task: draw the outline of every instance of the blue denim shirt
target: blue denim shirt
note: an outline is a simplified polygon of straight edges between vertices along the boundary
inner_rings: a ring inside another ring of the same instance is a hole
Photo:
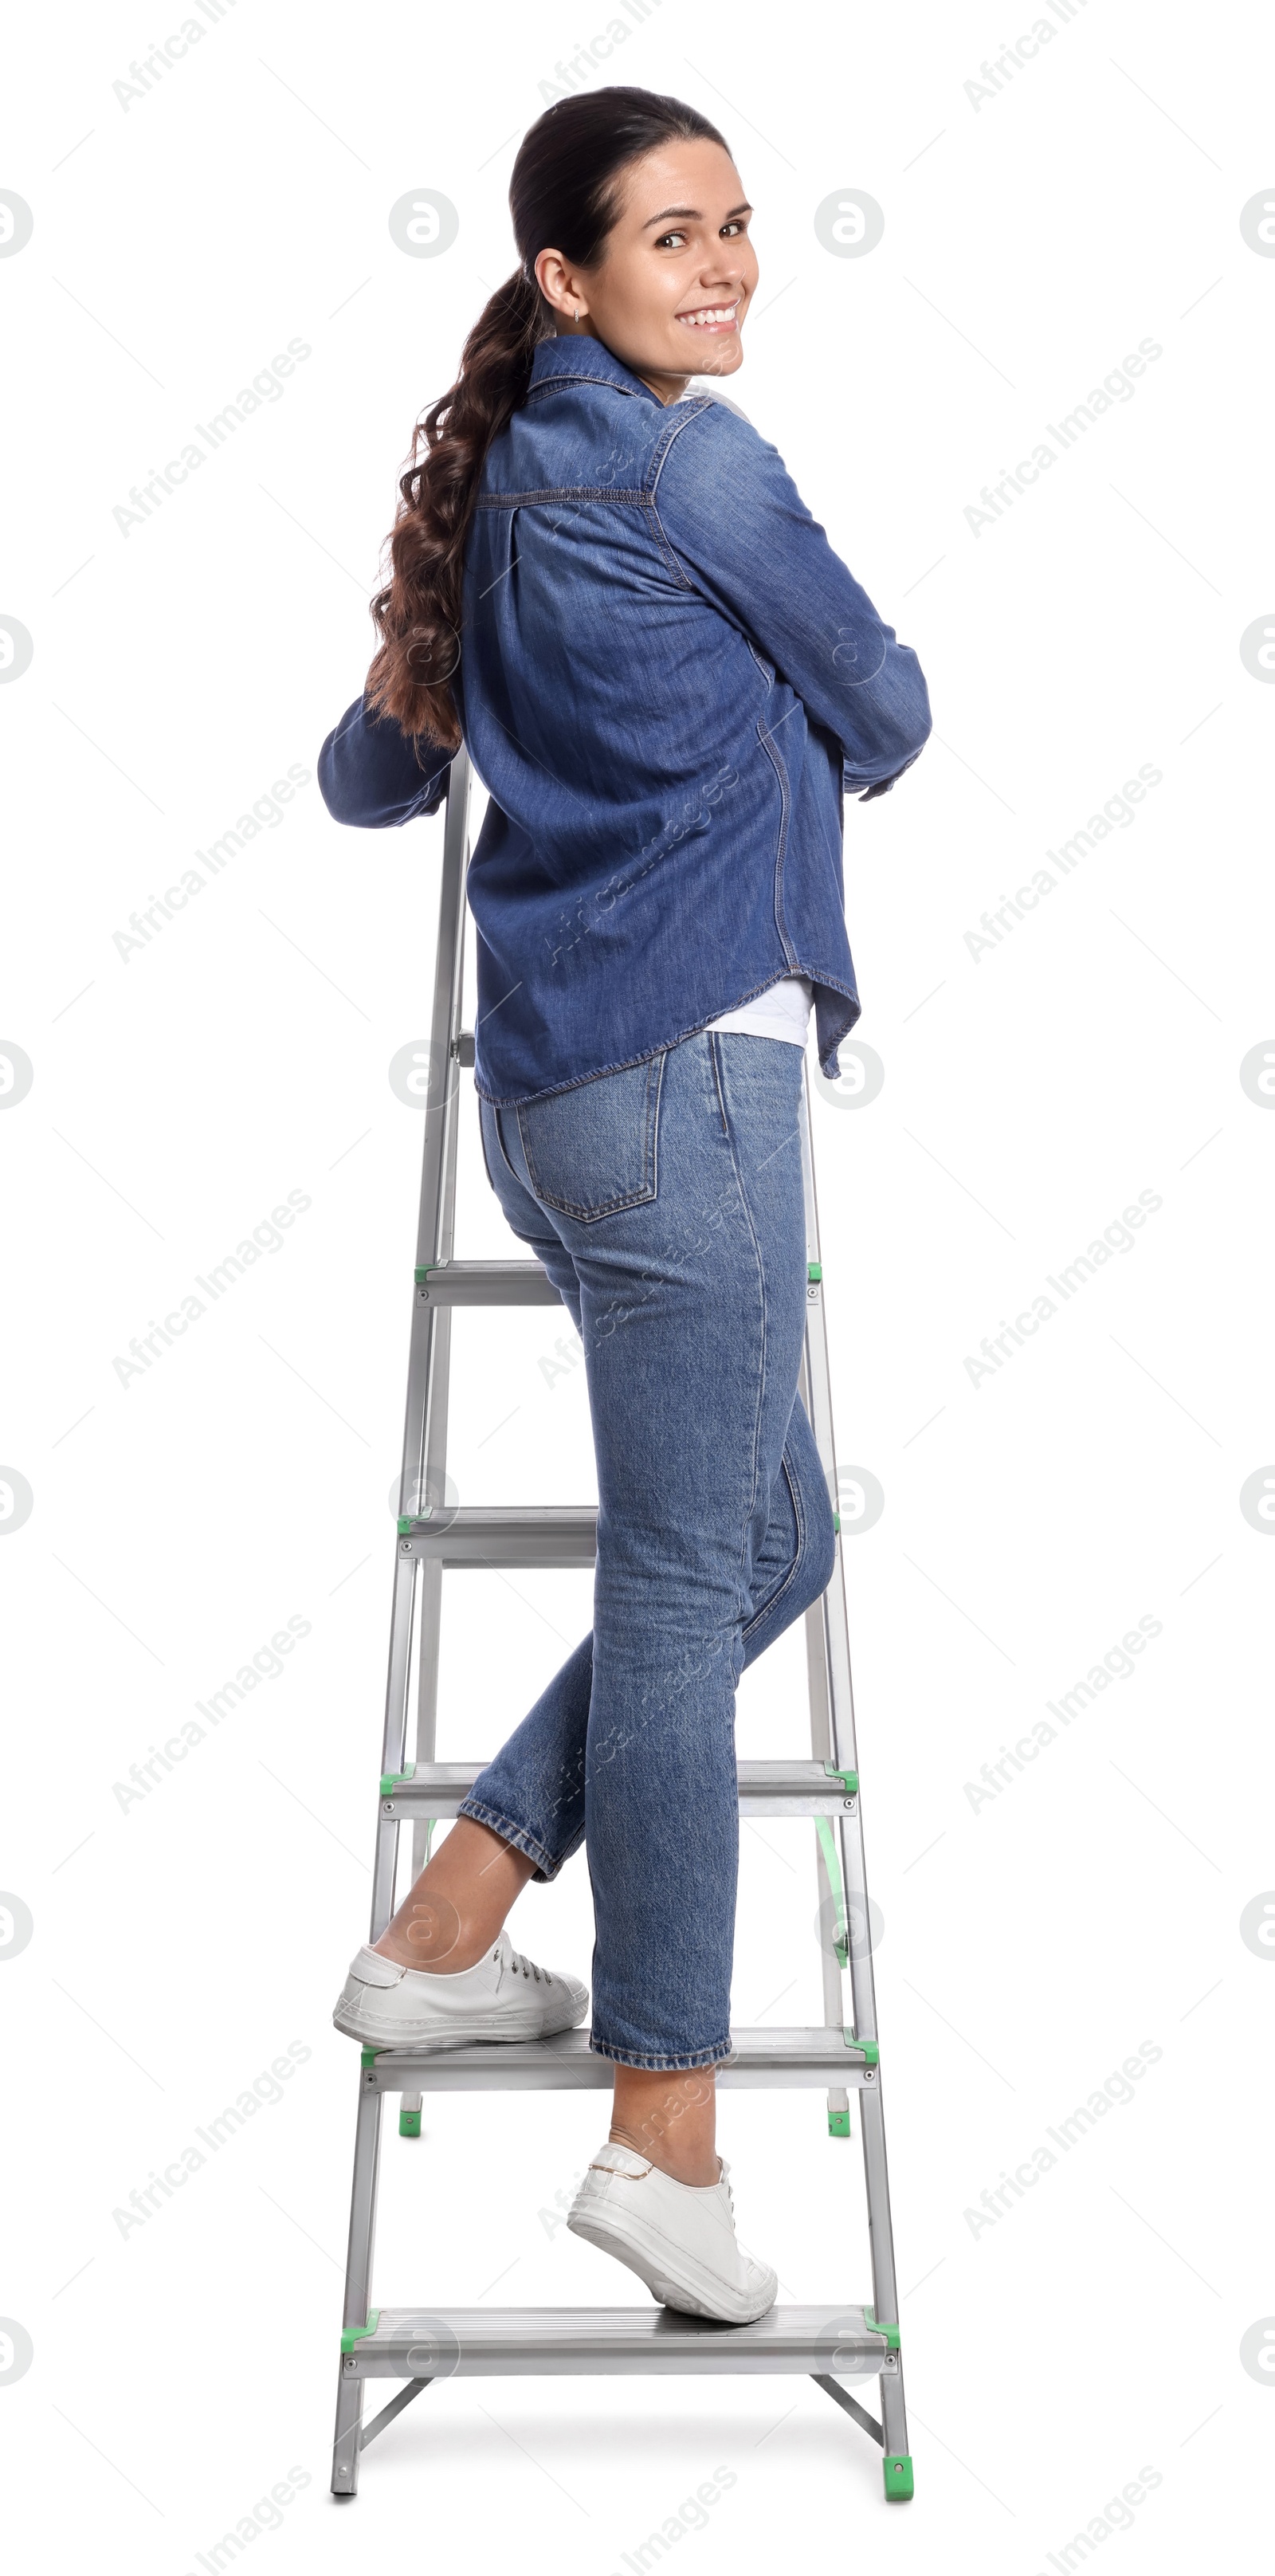
[[[842,905],[843,793],[885,788],[917,755],[931,727],[926,684],[913,650],[899,644],[802,502],[776,450],[729,404],[699,393],[666,407],[598,340],[570,334],[538,343],[528,397],[488,451],[464,562],[462,659],[453,681],[465,744],[490,800],[467,879],[478,944],[476,1085],[492,1101],[521,1102],[653,1056],[794,972],[812,979],[820,1064],[835,1074],[837,1046],[861,1013]],[[371,715],[359,699],[324,742],[317,767],[323,797],[336,820],[377,828],[435,812],[445,793],[451,756]]]

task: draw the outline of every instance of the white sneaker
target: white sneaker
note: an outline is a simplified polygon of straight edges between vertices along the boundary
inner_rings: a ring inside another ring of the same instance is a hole
[[[484,2041],[539,2040],[578,2025],[588,2008],[588,1989],[574,1977],[542,1969],[515,1951],[504,1933],[473,1967],[452,1973],[403,1968],[366,1944],[354,1959],[332,2018],[337,2029],[368,2046],[380,2049],[408,2048],[453,2049]]]
[[[727,2163],[721,2159],[718,2183],[703,2187],[683,2185],[626,2145],[608,2141],[602,2145],[585,2174],[566,2221],[572,2232],[616,2257],[648,2285],[656,2299],[669,2308],[738,2325],[754,2322],[773,2305],[778,2285],[776,2272],[747,2254],[737,2243]]]

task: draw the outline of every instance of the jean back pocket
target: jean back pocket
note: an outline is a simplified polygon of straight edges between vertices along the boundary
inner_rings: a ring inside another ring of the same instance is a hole
[[[657,1193],[659,1104],[666,1054],[662,1053],[643,1064],[593,1078],[566,1091],[521,1105],[515,1110],[531,1188],[541,1204],[587,1223],[655,1199]]]

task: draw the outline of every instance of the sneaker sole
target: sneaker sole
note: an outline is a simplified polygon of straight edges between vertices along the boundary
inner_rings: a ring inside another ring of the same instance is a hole
[[[338,2005],[332,2016],[335,2029],[367,2046],[379,2049],[412,2048],[437,2053],[485,2043],[504,2044],[543,2040],[578,2026],[579,2015],[569,2020],[549,2020],[534,2028],[524,2023],[503,2029],[489,2021],[468,2026],[447,2025],[442,2028],[424,2022],[377,2020],[363,2012]]]
[[[668,2242],[643,2229],[631,2233],[608,2226],[600,2210],[567,2217],[570,2231],[617,2259],[638,2276],[661,2303],[678,2311],[733,2325],[754,2323],[774,2305],[777,2283],[764,2300],[732,2293],[717,2275],[691,2257],[678,2254],[679,2277],[670,2267]]]

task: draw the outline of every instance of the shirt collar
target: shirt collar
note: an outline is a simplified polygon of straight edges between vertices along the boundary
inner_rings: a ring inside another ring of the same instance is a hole
[[[639,396],[655,404],[658,399],[641,379],[629,371],[603,343],[587,335],[572,333],[542,339],[536,344],[530,382],[531,390],[551,378],[561,379],[584,378],[613,384],[626,393]]]

